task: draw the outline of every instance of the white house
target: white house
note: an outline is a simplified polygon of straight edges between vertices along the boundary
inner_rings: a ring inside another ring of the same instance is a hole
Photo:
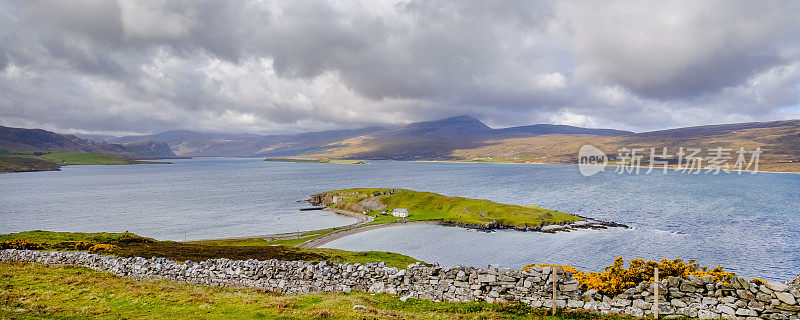
[[[409,214],[407,209],[401,208],[396,208],[395,210],[394,208],[391,214],[391,215],[397,217],[404,218],[408,217]]]

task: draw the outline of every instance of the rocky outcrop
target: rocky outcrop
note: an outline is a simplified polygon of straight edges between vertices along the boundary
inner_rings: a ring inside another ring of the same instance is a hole
[[[212,259],[197,263],[189,261],[181,264],[162,258],[120,258],[80,252],[48,252],[9,249],[0,252],[0,261],[33,262],[54,265],[77,265],[136,279],[165,279],[195,284],[243,287],[256,287],[282,293],[299,294],[319,292],[343,292],[358,291],[393,294],[404,297],[441,301],[479,301],[496,302],[517,301],[536,307],[549,307],[552,303],[552,268],[537,266],[528,271],[516,272],[509,269],[461,267],[445,268],[413,264],[402,270],[386,267],[383,263],[347,264],[310,263],[301,261]],[[771,282],[758,286],[741,278],[735,279],[729,283],[717,282],[710,276],[701,278],[690,276],[685,279],[669,278],[660,282],[659,313],[669,318],[675,317],[747,319],[794,320],[800,319],[800,293],[797,287],[785,283]],[[605,296],[594,290],[580,291],[580,284],[568,273],[559,270],[556,285],[559,291],[554,303],[558,308],[587,310],[599,312],[645,316],[653,313],[654,285],[643,282],[617,296]]]
[[[327,192],[314,195],[306,201],[315,206],[323,206],[338,205],[340,208],[355,212],[361,212],[369,210],[383,210],[387,207],[382,201],[380,196],[387,195],[392,195],[396,193],[396,190],[392,189],[381,191],[377,191],[372,194],[365,194],[354,192]],[[345,203],[341,202],[346,198],[348,199]]]

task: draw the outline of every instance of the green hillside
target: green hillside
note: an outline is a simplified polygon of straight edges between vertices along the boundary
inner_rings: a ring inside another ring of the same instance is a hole
[[[136,163],[137,161],[125,159],[109,155],[93,153],[58,152],[53,152],[40,155],[39,158],[40,158],[64,165],[115,165]]]

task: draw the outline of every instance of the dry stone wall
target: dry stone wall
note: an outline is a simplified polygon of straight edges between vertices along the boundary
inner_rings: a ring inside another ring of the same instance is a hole
[[[196,284],[239,287],[258,287],[277,292],[295,294],[322,292],[343,292],[358,291],[395,294],[404,298],[414,298],[438,301],[485,301],[490,302],[519,301],[535,307],[550,307],[552,298],[552,267],[536,267],[526,272],[516,272],[509,269],[461,267],[445,268],[413,264],[402,270],[386,267],[383,263],[353,264],[335,264],[272,260],[267,261],[214,259],[197,263],[188,261],[182,264],[163,258],[123,258],[78,252],[60,252],[17,250],[0,250],[0,261],[32,262],[53,265],[77,265],[136,279],[164,279]],[[800,293],[795,285],[797,280],[785,283],[773,282],[757,286],[741,278],[729,283],[716,282],[709,276],[701,278],[691,276],[685,279],[669,278],[660,282],[659,313],[667,317],[726,318],[788,320],[800,320]],[[557,308],[590,310],[602,313],[614,313],[643,316],[652,314],[654,285],[644,282],[616,296],[605,296],[593,290],[580,291],[578,282],[568,273],[559,270],[557,281],[558,293],[556,301]]]

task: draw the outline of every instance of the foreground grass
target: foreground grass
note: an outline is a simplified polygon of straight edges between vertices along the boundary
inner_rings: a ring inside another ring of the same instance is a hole
[[[259,245],[254,239],[235,239],[230,241],[247,241],[251,243],[234,245],[222,243],[211,245],[200,242],[185,243],[169,241],[159,241],[129,233],[80,233],[37,231],[28,231],[16,233],[0,235],[0,241],[25,240],[38,244],[45,245],[47,250],[76,250],[76,243],[84,242],[94,244],[111,244],[115,247],[108,253],[123,257],[163,257],[176,261],[184,261],[189,260],[198,262],[209,259],[223,258],[243,260],[249,259],[266,260],[272,259],[289,260],[299,260],[311,262],[326,261],[336,263],[355,263],[384,262],[389,266],[402,269],[408,265],[420,261],[411,257],[395,253],[373,251],[357,252],[334,249],[312,248],[304,248],[270,244]]]
[[[337,196],[342,200],[337,203],[330,205],[336,208],[353,211],[362,211],[366,202],[374,200],[376,194],[384,194],[376,196],[386,208],[382,211],[390,211],[395,208],[404,208],[409,210],[408,221],[441,221],[483,226],[487,227],[499,225],[508,226],[540,226],[572,222],[584,219],[569,214],[553,210],[544,209],[536,206],[522,206],[497,203],[487,200],[445,196],[440,194],[402,189],[372,188],[360,188],[331,191],[322,194],[330,197]],[[372,215],[376,215],[376,223],[389,222],[397,219],[390,216],[384,216],[375,211],[368,211]]]
[[[0,318],[17,319],[124,319],[138,318],[153,319],[343,319],[558,319],[598,319],[619,320],[632,318],[616,316],[604,316],[587,313],[560,313],[555,316],[546,316],[546,311],[514,304],[498,305],[479,302],[463,303],[440,303],[411,299],[403,303],[398,297],[385,294],[370,295],[365,293],[292,295],[281,295],[253,289],[223,288],[184,284],[167,281],[136,281],[80,267],[49,267],[37,264],[9,263],[0,263]],[[353,308],[359,304],[366,308]]]

